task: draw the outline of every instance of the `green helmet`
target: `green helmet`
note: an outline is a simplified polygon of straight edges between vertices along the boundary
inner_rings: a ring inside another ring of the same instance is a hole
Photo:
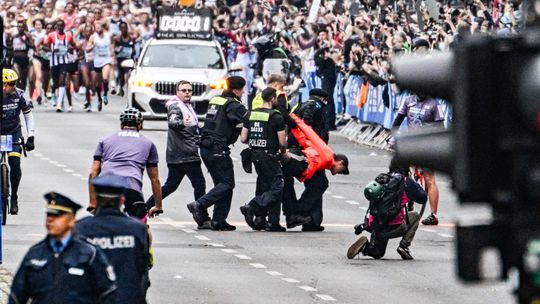
[[[379,183],[375,181],[372,181],[365,186],[364,191],[365,198],[371,201],[378,199],[382,197],[384,193],[384,187]]]

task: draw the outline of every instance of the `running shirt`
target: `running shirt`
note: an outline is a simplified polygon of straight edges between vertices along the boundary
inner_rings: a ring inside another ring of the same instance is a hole
[[[128,38],[128,41],[125,41],[123,37],[120,37],[119,39],[117,51],[117,58],[121,59],[125,59],[132,58],[132,57],[134,50],[134,41],[130,38]]]
[[[33,29],[31,32],[32,37],[36,46],[41,44],[44,39],[46,38],[47,34],[45,30],[41,30],[39,33],[37,30]],[[33,54],[37,57],[43,58],[45,60],[49,60],[49,56],[48,52],[42,51],[37,51]]]
[[[127,177],[128,179],[129,188],[138,191],[142,193],[142,182],[144,169],[148,166],[156,166],[159,161],[157,149],[153,142],[146,138],[136,130],[121,130],[121,131],[105,139],[99,143],[94,154],[94,160],[100,160],[102,163],[101,170],[101,174],[105,174],[109,173]]]
[[[77,17],[77,14],[73,13],[72,15],[66,14],[68,13],[63,13],[61,17],[61,18],[64,22],[66,31],[71,30]]]
[[[28,47],[26,41],[27,37],[24,35],[16,34],[13,38],[13,51],[18,52],[24,52],[28,51]]]
[[[9,134],[13,134],[21,129],[21,125],[20,116],[21,112],[26,113],[30,112],[33,107],[31,100],[26,100],[24,97],[24,91],[17,88],[14,94],[3,98],[2,101],[1,134],[4,135]]]
[[[60,34],[56,32],[49,33],[45,39],[44,44],[48,45],[52,51],[50,58],[50,63],[51,67],[58,66],[58,65],[67,64],[75,62],[75,56],[68,51],[68,46],[72,43],[73,39],[71,32],[65,32],[64,34]]]
[[[94,43],[95,45],[93,49],[93,53],[94,67],[96,68],[100,68],[108,64],[112,64],[111,43],[111,36],[108,32],[104,32],[103,37],[100,37],[98,33],[94,33]]]
[[[414,95],[412,95],[405,99],[398,112],[398,114],[406,115],[407,119],[407,124],[409,129],[416,129],[429,124],[443,121],[444,119],[441,115],[438,108],[438,104],[437,100],[430,98],[421,102],[418,97]]]

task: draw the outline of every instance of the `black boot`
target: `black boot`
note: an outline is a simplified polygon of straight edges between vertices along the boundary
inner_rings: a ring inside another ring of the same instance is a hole
[[[286,222],[288,230],[297,226],[304,225],[309,223],[313,220],[312,219],[310,216],[294,215],[290,215],[286,217]]]
[[[12,200],[10,204],[10,214],[13,215],[17,215],[18,213],[18,201],[16,200]]]
[[[249,204],[247,204],[245,205],[240,207],[240,210],[241,212],[244,216],[245,220],[249,227],[254,228],[255,226],[254,222],[255,214],[254,208]]]
[[[204,213],[204,210],[197,201],[195,201],[186,205],[189,211],[192,215],[194,220],[197,224],[199,226],[203,226],[204,222],[207,218]]]
[[[211,223],[211,230],[218,231],[232,231],[236,230],[236,226],[232,225],[231,225],[225,221],[221,222],[213,221]]]

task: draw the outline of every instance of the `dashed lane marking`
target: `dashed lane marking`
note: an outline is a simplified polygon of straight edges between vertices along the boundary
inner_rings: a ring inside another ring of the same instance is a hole
[[[320,294],[316,294],[317,297],[323,300],[328,301],[336,301],[336,299],[328,295]]]
[[[42,157],[41,160],[45,161],[49,161],[50,159],[46,157]]]
[[[87,178],[83,177],[79,178],[84,181],[87,181]]]
[[[369,208],[365,207],[361,206],[362,207],[358,207],[363,210],[367,210]]]
[[[65,168],[67,166],[63,164],[56,164],[57,167],[61,168]]]
[[[183,231],[187,233],[196,233],[198,232],[192,229],[180,229]]]
[[[177,275],[173,278],[177,279],[181,279],[184,278],[180,275]]]
[[[305,291],[312,292],[317,292],[318,290],[310,286],[296,286],[299,288]]]
[[[245,260],[251,260],[252,258],[246,255],[240,254],[235,254],[234,256],[238,258],[238,259]]]
[[[347,200],[346,203],[353,205],[358,205],[361,203],[351,200]]]
[[[222,249],[220,250],[226,253],[236,253],[237,251],[233,249]]]
[[[345,197],[338,195],[332,195],[333,198],[339,199],[343,199]]]
[[[83,176],[81,174],[77,173],[73,173],[72,176],[77,177],[78,177],[82,178]]]
[[[197,236],[193,236],[196,238],[203,241],[207,241],[211,240],[211,239],[205,236],[201,235],[195,235]]]
[[[39,153],[38,153],[33,154],[37,157],[42,157],[43,155]]]
[[[207,245],[214,247],[225,247],[225,245],[217,243],[207,243]]]
[[[297,280],[292,278],[282,278],[283,281],[290,283],[298,283],[301,282]]]
[[[437,234],[442,237],[449,238],[453,238],[454,236],[449,234],[441,233]]]
[[[370,156],[378,156],[376,155],[378,154],[373,152],[368,155]]]
[[[258,263],[250,263],[251,266],[258,269],[266,269],[267,267],[265,265]]]
[[[272,276],[282,276],[283,274],[279,272],[275,271],[266,271],[266,273]]]
[[[68,168],[62,170],[67,173],[72,173],[75,171],[71,169],[66,169]]]
[[[50,164],[56,164],[59,162],[57,161],[52,160],[48,161]]]
[[[432,229],[426,228],[422,228],[421,230],[425,232],[428,232],[433,233],[437,231]]]

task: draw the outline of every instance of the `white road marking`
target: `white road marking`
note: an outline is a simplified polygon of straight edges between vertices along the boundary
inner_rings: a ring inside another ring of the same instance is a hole
[[[279,272],[275,271],[267,271],[265,272],[272,276],[282,276],[283,274]]]
[[[373,152],[368,155],[370,156],[378,156],[376,155],[378,154]]]
[[[177,275],[173,278],[177,279],[181,279],[184,278],[180,275]]]
[[[291,278],[282,278],[283,281],[290,283],[299,283],[299,281],[295,279]]]
[[[250,263],[251,266],[258,269],[266,269],[267,267],[265,265],[258,263]]]
[[[369,208],[365,207],[361,206],[362,207],[358,207],[363,210],[367,210]]]
[[[48,161],[50,164],[56,164],[59,162],[52,160]]]
[[[358,205],[361,203],[351,200],[347,200],[346,203],[353,205]]]
[[[437,234],[442,237],[449,238],[453,238],[454,236],[449,234],[441,233]]]
[[[339,199],[343,199],[345,197],[338,195],[332,195],[333,198]]]
[[[251,260],[252,258],[246,255],[240,254],[235,254],[234,256],[238,258],[238,259],[245,260]]]
[[[220,250],[226,253],[236,253],[236,250],[232,249],[222,249]]]
[[[316,294],[316,296],[323,300],[328,301],[336,301],[336,299],[328,295],[320,294]]]
[[[79,178],[84,181],[87,181],[87,178],[83,177]]]
[[[194,237],[200,240],[207,241],[211,240],[211,239],[205,236],[201,235],[195,235]]]
[[[71,173],[75,171],[71,169],[66,169],[68,168],[62,170],[67,173]]]
[[[217,243],[207,243],[207,245],[214,247],[225,247],[225,245]]]
[[[42,157],[43,155],[39,153],[38,153],[33,154],[37,157]]]
[[[186,227],[182,224],[173,222],[174,223],[169,223],[171,226],[179,228],[183,228]],[[190,233],[192,232],[187,232]],[[194,231],[193,229],[192,231]],[[195,232],[196,234],[196,231]]]
[[[82,178],[83,176],[81,174],[77,173],[73,173],[72,176],[77,177],[78,177]]]
[[[436,230],[425,228],[420,229],[425,232],[429,232],[433,233],[437,231]]]
[[[296,286],[299,288],[305,291],[306,291],[310,292],[309,291],[315,292],[318,290],[310,286]]]
[[[45,161],[49,161],[50,159],[46,157],[42,157],[41,160]]]
[[[197,233],[197,231],[190,229],[182,229],[184,232],[189,233]],[[174,227],[174,224],[173,225]]]
[[[66,166],[67,165],[60,164],[56,164],[57,167],[61,168],[65,168]]]

